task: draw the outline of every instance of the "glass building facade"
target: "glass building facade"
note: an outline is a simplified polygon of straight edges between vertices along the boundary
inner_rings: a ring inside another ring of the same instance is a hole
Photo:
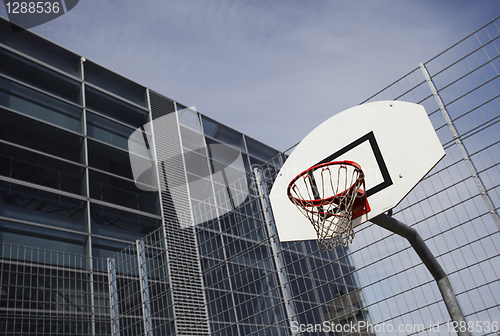
[[[321,254],[315,241],[280,243],[275,231],[268,195],[275,176],[288,155],[276,150],[35,35],[27,31],[11,34],[8,22],[0,20],[0,282],[0,334],[11,335],[413,335],[455,335],[436,284],[406,241],[368,222],[358,228],[352,246]],[[424,105],[447,155],[393,211],[393,216],[417,229],[449,276],[473,335],[497,335],[500,318],[499,185],[500,31],[500,19],[496,19],[366,100],[404,100]],[[129,158],[129,136],[140,129],[155,166],[153,179],[138,180]],[[372,325],[369,329],[342,328],[362,323]]]
[[[148,89],[27,31],[12,34],[9,22],[0,19],[0,282],[0,334],[12,335],[291,335],[290,322],[316,323],[335,318],[340,321],[368,318],[352,262],[342,247],[328,254],[320,254],[314,241],[290,246],[276,258],[276,234],[268,230],[272,220],[265,196],[286,155],[155,92]],[[129,139],[136,130],[143,130],[145,138],[150,139],[157,176],[150,183],[159,187],[157,191],[146,182],[136,180],[129,156]],[[339,314],[336,306],[349,310],[347,315]],[[323,271],[314,271],[319,265],[331,265]],[[147,291],[151,296],[144,302]]]

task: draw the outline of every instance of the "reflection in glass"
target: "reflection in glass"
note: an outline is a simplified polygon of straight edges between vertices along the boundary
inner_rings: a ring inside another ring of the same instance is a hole
[[[88,136],[93,138],[123,149],[128,151],[128,139],[134,131],[133,129],[124,126],[89,112],[87,112],[87,132]]]
[[[248,148],[248,153],[266,162],[272,159],[280,153],[270,147],[263,144],[247,136],[245,136],[246,143]]]
[[[76,165],[17,147],[5,144],[0,142],[0,175],[44,186],[51,188],[81,195],[85,195],[84,180],[84,168]]]
[[[146,88],[131,81],[117,74],[90,61],[85,61],[84,66],[85,80],[90,83],[102,88],[123,98],[144,107],[147,107],[146,92]]]
[[[130,244],[108,240],[92,237],[92,256],[96,258],[106,259],[114,256],[121,251],[130,246]],[[107,272],[107,266],[103,263],[94,263],[94,269]]]
[[[27,187],[21,186],[11,183],[0,181],[0,216],[12,218],[74,230],[82,231],[86,231],[86,210],[85,202],[80,200]]]
[[[135,128],[140,127],[149,121],[149,113],[145,110],[139,108],[126,103],[116,98],[110,96],[100,91],[86,85],[85,92],[86,106],[89,108],[101,113],[112,118],[130,125]]]
[[[15,33],[13,34],[9,21],[2,19],[0,22],[0,41],[1,43],[61,70],[79,78],[80,76],[80,56],[73,53],[39,36],[32,34],[27,31]]]
[[[16,113],[10,112],[0,108],[0,139],[4,140],[26,147],[80,163],[84,163],[83,146],[83,137],[32,119]]]
[[[161,220],[148,217],[113,208],[95,204],[91,204],[91,213],[92,233],[119,239],[128,240],[132,242],[142,238],[159,227],[161,226]]]
[[[84,253],[84,249],[85,237],[75,234],[28,225],[27,225],[0,220],[0,241],[15,245],[29,246],[34,249],[39,249],[57,251],[62,251],[66,253],[81,255]],[[81,266],[73,264],[79,261],[80,258],[69,258],[66,260],[70,263],[66,266]],[[41,259],[45,256],[50,259],[51,255],[48,253],[41,253]],[[41,262],[57,262],[57,260],[38,260]]]
[[[137,187],[134,182],[123,179],[89,169],[90,193],[91,198],[118,205],[154,214],[159,214],[158,192],[143,191]]]
[[[4,49],[0,49],[0,72],[4,73],[14,78],[56,95],[78,104],[81,104],[81,84],[76,81],[47,68]]]
[[[242,134],[227,127],[223,125],[209,119],[202,115],[203,126],[205,134],[216,139],[228,144],[238,147],[242,151],[246,152],[243,140]]]
[[[130,179],[133,179],[130,160],[128,155],[125,152],[98,142],[88,139],[88,158],[90,166],[104,171]]]
[[[206,138],[207,147],[211,158],[227,166],[231,165],[240,170],[245,171],[245,168],[242,160],[241,159],[241,155],[242,153],[238,150],[234,148],[224,144],[218,142],[208,138]]]
[[[73,131],[78,133],[82,133],[81,115],[83,110],[23,86],[0,77],[0,105],[36,118]]]

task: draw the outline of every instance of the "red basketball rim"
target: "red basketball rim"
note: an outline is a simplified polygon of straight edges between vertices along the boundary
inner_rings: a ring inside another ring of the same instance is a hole
[[[323,207],[329,204],[334,204],[339,205],[342,198],[350,197],[351,198],[355,197],[355,199],[351,209],[352,213],[352,219],[356,218],[372,210],[367,200],[367,196],[365,191],[364,174],[359,164],[352,161],[344,160],[346,161],[335,161],[319,164],[308,169],[297,175],[289,184],[287,190],[287,194],[290,201],[296,205],[302,207],[306,212],[315,213],[328,216],[340,216],[338,213],[336,214],[325,211]],[[306,177],[310,172],[332,165],[348,165],[354,167],[359,174],[358,178],[354,181],[352,185],[344,191],[336,195],[323,199],[319,198],[319,199],[308,200],[302,199],[292,196],[291,191],[297,180],[301,177]],[[355,185],[364,187],[363,189],[359,188],[354,196]]]
[[[296,176],[289,184],[287,190],[287,194],[290,200],[295,203],[294,200],[298,203],[305,207],[316,207],[326,203],[335,203],[335,200],[345,195],[348,191],[352,191],[355,185],[359,183],[359,182],[363,183],[364,179],[364,175],[359,164],[355,162],[346,160],[344,161],[335,161],[319,164],[315,166],[309,168],[305,170]],[[320,168],[332,165],[349,165],[354,167],[359,170],[360,174],[357,180],[346,190],[336,195],[323,199],[305,200],[297,198],[291,195],[291,190],[295,183],[300,177],[304,177],[308,174]]]

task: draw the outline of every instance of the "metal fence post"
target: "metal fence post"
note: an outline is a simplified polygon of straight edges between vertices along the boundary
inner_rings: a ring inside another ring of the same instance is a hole
[[[495,223],[500,232],[500,218],[482,181],[473,163],[465,146],[461,140],[458,132],[455,127],[451,118],[443,102],[442,101],[438,91],[435,86],[424,64],[420,62],[419,66],[443,116],[452,134],[454,140],[460,151],[465,162],[485,204]]]
[[[109,291],[110,304],[111,326],[111,330],[112,336],[120,336],[119,316],[118,295],[116,273],[115,258],[107,258],[108,277]]]
[[[413,228],[385,214],[381,214],[369,220],[370,221],[402,237],[406,238],[429,271],[435,280],[442,295],[445,304],[452,320],[458,324],[457,333],[460,336],[472,336],[468,330],[468,326],[458,301],[447,276],[445,272],[440,265],[417,231]],[[465,326],[466,331],[461,331],[461,326]]]
[[[141,293],[142,306],[144,329],[144,336],[152,336],[152,325],[151,310],[150,303],[151,305],[149,290],[147,270],[146,262],[146,254],[143,240],[137,240],[136,242],[138,261],[139,278]]]
[[[292,295],[286,269],[280,244],[277,239],[278,237],[277,231],[272,212],[268,193],[266,189],[261,171],[259,168],[254,168],[254,172],[257,184],[257,187],[261,202],[267,230],[270,238],[270,242],[276,267],[282,293],[285,303],[285,307],[291,327],[292,326],[292,322],[297,321],[297,315],[292,301],[293,295]],[[291,329],[292,335],[297,334]]]

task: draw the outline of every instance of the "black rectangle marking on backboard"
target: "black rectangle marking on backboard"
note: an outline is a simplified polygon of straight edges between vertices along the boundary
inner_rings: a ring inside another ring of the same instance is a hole
[[[316,164],[317,165],[333,161],[338,157],[360,145],[368,140],[371,147],[375,157],[382,176],[384,181],[366,191],[368,197],[388,187],[394,183],[391,178],[377,142],[374,135],[373,131],[371,131],[363,136],[336,152]]]

